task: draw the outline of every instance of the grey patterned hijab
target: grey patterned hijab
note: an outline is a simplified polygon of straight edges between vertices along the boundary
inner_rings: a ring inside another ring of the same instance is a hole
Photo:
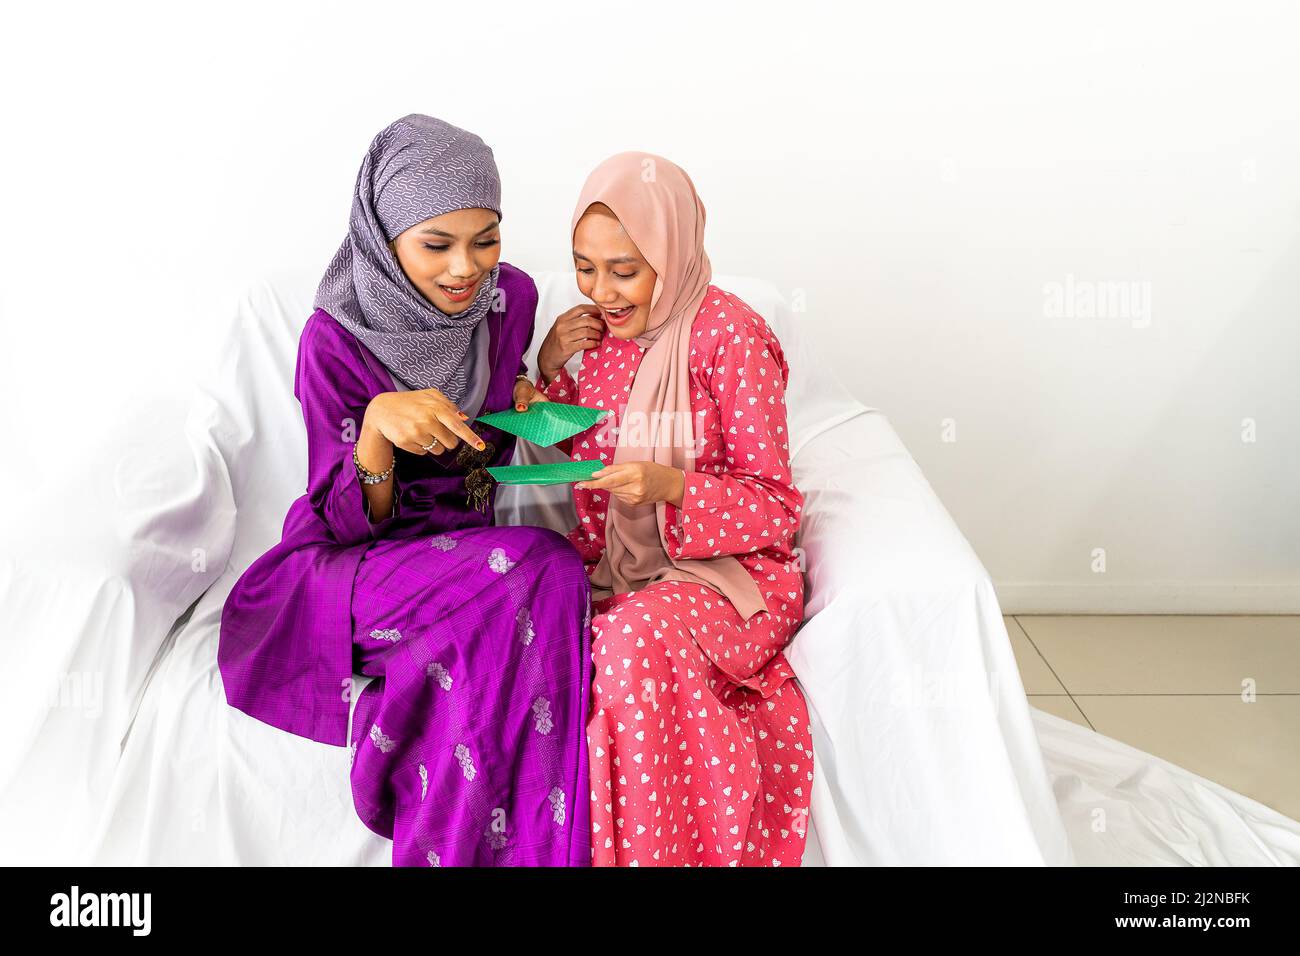
[[[314,306],[325,310],[353,334],[387,367],[396,380],[412,389],[436,387],[460,407],[484,370],[474,368],[479,351],[472,346],[475,330],[495,303],[499,266],[484,278],[468,310],[450,316],[432,305],[410,282],[387,243],[411,226],[444,213],[467,208],[487,208],[500,214],[500,182],[492,151],[478,136],[428,116],[410,113],[376,134],[362,163],[356,183],[347,236],[333,258],[317,290]]]

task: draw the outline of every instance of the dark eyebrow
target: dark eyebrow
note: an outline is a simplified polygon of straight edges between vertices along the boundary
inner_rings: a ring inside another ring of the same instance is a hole
[[[430,226],[420,230],[420,234],[431,234],[451,239],[457,238],[454,235]],[[481,235],[499,227],[500,223],[499,220],[490,224],[486,227],[480,230],[474,235]]]
[[[629,256],[606,259],[605,262],[607,265],[611,265],[631,263],[638,263],[639,261],[636,257]],[[574,257],[590,262],[589,258],[579,253],[575,250],[573,253]]]

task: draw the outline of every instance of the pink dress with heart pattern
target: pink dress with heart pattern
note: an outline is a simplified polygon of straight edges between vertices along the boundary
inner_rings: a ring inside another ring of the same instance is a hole
[[[591,622],[594,680],[587,729],[591,782],[592,851],[594,865],[799,865],[803,853],[813,772],[812,745],[806,704],[783,652],[803,618],[803,576],[795,541],[803,500],[792,481],[784,395],[789,372],[780,344],[761,316],[735,296],[711,285],[693,322],[690,362],[693,423],[699,454],[687,476],[682,508],[666,505],[667,545],[676,559],[734,555],[757,581],[768,608],[745,621],[724,596],[703,585],[666,580],[595,603]],[[565,371],[543,390],[551,400],[614,410],[613,425],[622,415],[644,348],[606,333],[598,346],[584,353],[577,382]],[[605,547],[604,526],[608,491],[574,490],[579,525],[568,534],[591,572]],[[616,434],[608,418],[565,444],[574,459],[612,461]]]

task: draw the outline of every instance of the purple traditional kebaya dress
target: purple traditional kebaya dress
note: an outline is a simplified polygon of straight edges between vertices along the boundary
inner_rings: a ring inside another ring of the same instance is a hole
[[[328,313],[317,308],[300,337],[295,386],[307,428],[310,485],[287,513],[281,541],[242,574],[224,606],[218,659],[229,704],[260,720],[323,743],[351,746],[353,803],[368,828],[394,841],[393,865],[588,865],[590,861],[588,775],[585,723],[591,677],[589,590],[581,559],[564,537],[545,529],[492,527],[492,504],[480,512],[467,501],[466,473],[453,452],[422,456],[396,450],[394,514],[372,525],[351,454],[367,405],[377,393],[395,390],[388,368]],[[503,262],[497,282],[505,309],[487,313],[491,373],[482,411],[511,408],[514,381],[532,334],[538,292],[529,276]],[[514,439],[492,428],[473,425],[495,450],[487,464],[508,463]],[[357,700],[350,741],[347,734],[353,670],[375,677]]]

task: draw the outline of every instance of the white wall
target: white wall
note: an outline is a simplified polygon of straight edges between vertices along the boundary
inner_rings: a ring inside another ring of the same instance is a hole
[[[504,179],[506,258],[528,269],[564,267],[570,207],[588,168],[612,151],[638,147],[669,155],[690,170],[707,204],[715,269],[766,276],[804,303],[834,368],[864,401],[885,410],[998,583],[1007,610],[1300,611],[1300,410],[1300,106],[1299,16],[1290,4],[960,4],[604,4],[476,4],[223,4],[199,13],[89,6],[9,13],[0,49],[5,227],[0,232],[0,389],[13,420],[5,462],[82,461],[76,451],[138,404],[184,387],[240,288],[267,271],[323,268],[342,237],[357,165],[372,134],[406,111],[429,112],[479,132],[495,149]],[[1130,281],[1151,307],[1129,319],[1052,315],[1047,290],[1071,280],[1077,290]],[[1106,550],[1106,573],[1092,571],[1095,548]],[[1242,441],[1244,419],[1255,422],[1256,441]],[[7,475],[10,507],[23,494]]]

